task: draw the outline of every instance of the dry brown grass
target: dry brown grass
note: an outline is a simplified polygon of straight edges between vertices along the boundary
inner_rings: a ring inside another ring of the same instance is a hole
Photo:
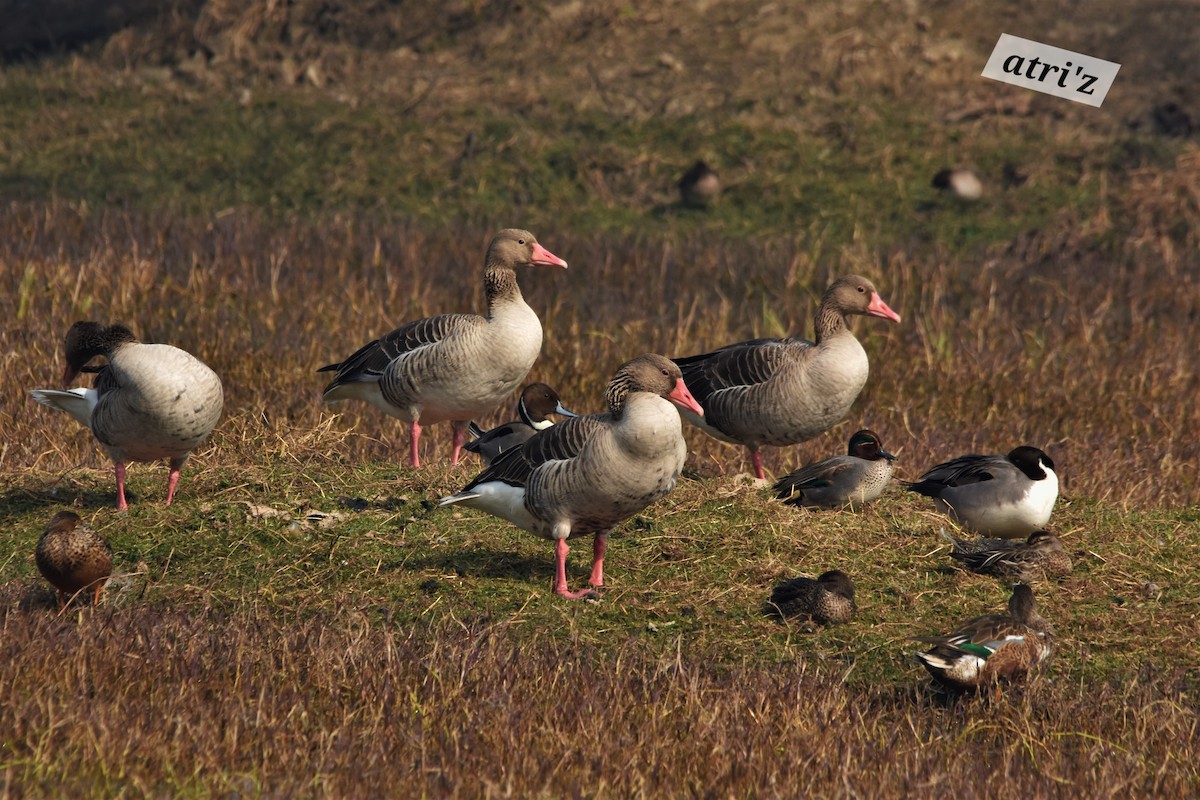
[[[1195,230],[1200,229],[1200,159],[1193,152],[1171,169],[1135,172],[1096,217],[1080,219],[1066,211],[1042,230],[968,263],[953,262],[937,250],[855,246],[838,253],[814,253],[806,239],[727,240],[697,232],[650,241],[616,234],[579,236],[560,230],[536,231],[544,243],[573,264],[567,273],[533,270],[521,276],[524,290],[547,330],[544,352],[530,377],[554,384],[574,409],[596,410],[606,380],[619,363],[643,351],[682,355],[757,335],[811,334],[811,315],[823,287],[838,274],[855,270],[870,275],[905,321],[897,327],[871,319],[854,324],[873,361],[871,382],[848,419],[831,434],[808,444],[769,452],[766,465],[777,473],[841,449],[848,432],[864,425],[879,431],[910,477],[935,462],[968,451],[1006,451],[1022,441],[1044,447],[1060,462],[1066,493],[1137,506],[1194,504],[1200,501],[1197,387],[1194,328],[1200,309]],[[8,354],[0,410],[6,432],[0,469],[54,468],[104,463],[87,433],[30,401],[26,390],[51,385],[61,370],[61,337],[72,320],[126,321],[146,340],[170,342],[196,353],[223,375],[228,411],[214,442],[225,459],[255,460],[270,447],[310,447],[373,460],[394,455],[403,427],[366,409],[348,407],[334,422],[317,400],[323,381],[313,371],[404,321],[437,312],[481,309],[480,261],[492,228],[425,230],[388,217],[361,215],[288,225],[267,225],[249,212],[230,212],[206,222],[56,204],[11,206],[0,224],[3,346]],[[704,475],[744,470],[743,452],[692,433],[692,466]],[[68,436],[45,436],[46,427],[66,427]]]
[[[138,608],[68,616],[8,614],[0,631],[0,682],[7,696],[1,786],[25,796],[78,796],[116,793],[260,796],[637,797],[853,796],[906,797],[919,790],[957,797],[1122,796],[1185,797],[1198,789],[1195,679],[1178,672],[1145,671],[1129,681],[1041,682],[990,701],[950,705],[911,687],[865,691],[846,686],[827,666],[809,661],[714,668],[699,654],[653,654],[632,643],[607,658],[553,636],[510,642],[505,623],[470,627],[448,623],[402,628],[359,614],[292,619],[248,607],[231,614]],[[76,765],[63,775],[41,771],[47,762]]]

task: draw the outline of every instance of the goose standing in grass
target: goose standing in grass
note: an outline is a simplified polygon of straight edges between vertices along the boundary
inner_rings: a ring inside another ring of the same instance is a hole
[[[477,453],[488,466],[503,452],[524,443],[536,433],[549,427],[554,423],[548,418],[553,413],[568,418],[578,416],[562,406],[560,397],[554,389],[543,383],[534,383],[524,387],[517,406],[518,419],[485,431],[471,421],[468,431],[473,438],[464,448],[468,451]]]
[[[518,286],[516,269],[531,265],[567,268],[567,262],[545,249],[528,230],[503,229],[493,237],[485,257],[484,282],[488,308],[487,315],[449,314],[421,319],[407,324],[366,345],[341,362],[320,368],[337,374],[323,391],[323,401],[362,400],[409,424],[411,466],[420,467],[419,442],[422,426],[450,420],[453,429],[452,464],[457,464],[469,421],[493,410],[521,384],[541,351],[542,329],[538,316],[526,303]]]
[[[56,590],[59,608],[64,608],[74,595],[86,589],[91,591],[94,605],[99,603],[100,593],[111,573],[112,565],[112,552],[107,542],[72,512],[62,511],[55,514],[48,523],[36,546],[35,559],[39,571]]]
[[[965,455],[935,466],[923,474],[918,481],[907,485],[910,491],[934,498],[939,508],[965,527],[979,534],[1009,539],[1026,537],[1034,531],[1043,528],[1049,520],[1058,495],[1059,485],[1053,462],[1044,451],[1024,444],[1003,455]]]
[[[963,623],[951,635],[935,637],[922,637],[918,639],[933,645],[928,651],[916,654],[916,658],[937,682],[948,688],[961,691],[972,691],[998,682],[1022,679],[1050,657],[1053,647],[1053,632],[1048,623],[1036,611],[1036,601],[1030,588],[1021,584],[1015,587],[1009,601],[1007,614],[989,614],[973,618]]]
[[[838,570],[831,570],[822,574],[815,580],[803,577],[791,579],[777,586],[773,591],[767,605],[768,612],[785,618],[796,617],[806,617],[821,625],[849,623],[856,609],[854,598],[855,590],[853,582],[845,573]]]
[[[606,390],[607,413],[570,418],[538,433],[521,446],[506,452],[462,490],[439,501],[441,506],[459,503],[490,513],[555,543],[554,593],[570,599],[593,598],[603,583],[603,566],[607,537],[614,527],[667,494],[674,486],[685,463],[686,447],[676,406],[703,415],[676,366],[662,355],[646,354],[627,362],[618,369]],[[594,533],[592,570],[589,582],[592,589],[569,591],[565,572],[569,538]]]
[[[883,492],[891,478],[895,456],[883,450],[881,441],[875,432],[866,429],[855,432],[849,441],[847,455],[834,456],[792,472],[777,481],[773,487],[777,497],[786,504],[808,507],[831,509],[849,508],[853,510],[875,499]]]
[[[901,317],[885,303],[869,280],[855,274],[838,278],[825,292],[816,315],[816,343],[799,338],[759,339],[729,345],[713,352],[675,360],[705,413],[703,417],[681,410],[686,419],[718,439],[748,447],[756,477],[765,478],[760,447],[796,444],[819,435],[844,418],[867,381],[869,370],[867,355],[847,325],[846,315],[861,314],[899,322]]]
[[[103,355],[108,362],[96,370],[93,389],[75,388],[68,391],[41,389],[30,392],[38,402],[67,412],[91,430],[113,461],[117,486],[117,510],[127,510],[125,491],[126,465],[129,461],[151,462],[169,458],[169,473],[166,504],[171,505],[182,469],[192,451],[210,435],[219,420],[224,406],[221,380],[210,368],[186,351],[169,345],[140,343],[128,327],[116,324],[105,327],[98,323],[80,321],[72,325],[65,338],[66,367],[63,377],[64,385],[73,381],[93,358]]]
[[[998,539],[994,540],[964,541],[943,533],[955,546],[949,555],[977,574],[994,576],[1011,585],[1019,583],[1031,584],[1049,578],[1060,578],[1069,574],[1072,568],[1072,562],[1058,538],[1045,530],[1036,530],[1024,541]]]

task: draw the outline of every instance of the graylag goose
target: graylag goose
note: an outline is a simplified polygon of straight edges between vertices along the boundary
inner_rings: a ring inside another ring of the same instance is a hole
[[[1058,496],[1059,484],[1053,462],[1045,452],[1032,446],[1019,446],[1006,455],[965,455],[935,466],[923,474],[918,481],[907,485],[910,491],[934,498],[939,509],[963,526],[979,534],[1009,539],[1026,537],[1047,524]]]
[[[101,590],[110,576],[112,567],[112,550],[102,537],[81,521],[77,514],[63,510],[52,517],[36,545],[35,560],[40,573],[56,589],[59,607],[65,607],[76,594],[84,590],[91,590],[93,605],[99,603]]]
[[[718,439],[748,447],[756,477],[764,478],[760,447],[796,444],[826,432],[846,415],[868,379],[869,365],[865,351],[846,324],[846,315],[861,314],[899,322],[901,317],[885,303],[869,280],[855,274],[838,278],[825,292],[816,315],[816,343],[799,338],[761,339],[732,344],[710,353],[675,359],[705,413],[703,417],[680,410],[686,419]]]
[[[477,453],[486,465],[490,465],[501,453],[524,443],[536,433],[553,425],[549,415],[555,414],[568,418],[578,416],[562,405],[560,397],[553,388],[543,383],[531,383],[524,388],[517,405],[518,419],[485,431],[471,421],[468,432],[474,437],[465,447],[467,451]]]
[[[691,395],[678,368],[662,355],[644,354],[619,367],[606,390],[607,413],[570,418],[534,435],[522,446],[506,452],[462,490],[441,500],[439,505],[462,504],[508,520],[518,527],[555,542],[554,592],[569,599],[592,598],[603,584],[603,565],[608,533],[617,525],[664,496],[675,486],[685,461],[686,449],[676,405],[700,416],[704,412]],[[594,533],[591,589],[569,591],[565,572],[569,538]]]
[[[1022,679],[1050,657],[1053,647],[1053,632],[1047,621],[1036,612],[1036,601],[1030,588],[1022,584],[1015,587],[1009,601],[1007,614],[989,614],[966,620],[950,635],[918,638],[933,645],[929,650],[916,654],[916,658],[939,684],[957,691],[973,691],[998,682]]]
[[[150,462],[169,459],[169,472],[166,505],[172,502],[182,469],[192,451],[205,441],[219,421],[223,407],[222,383],[216,373],[190,353],[170,345],[141,343],[125,325],[101,326],[98,322],[76,322],[66,334],[64,384],[72,382],[94,357],[103,356],[108,362],[96,371],[93,389],[80,387],[65,391],[44,389],[32,390],[32,397],[44,405],[65,411],[91,430],[113,461],[117,487],[117,510],[127,510],[125,491],[126,465],[129,461]]]
[[[449,314],[421,319],[407,324],[364,346],[343,361],[320,368],[337,374],[323,391],[323,401],[361,400],[409,424],[411,466],[420,467],[419,442],[422,426],[450,420],[453,429],[452,464],[457,464],[470,420],[492,411],[521,384],[541,351],[542,329],[538,316],[525,302],[517,282],[516,269],[530,265],[567,267],[567,262],[543,248],[529,231],[505,228],[494,236],[485,255],[484,283],[488,308],[487,315]]]
[[[848,508],[854,510],[875,499],[882,493],[890,481],[896,457],[882,449],[882,444],[877,434],[865,429],[853,434],[849,441],[847,454],[834,456],[792,472],[777,481],[773,488],[778,498],[787,504],[805,507],[832,509]]]

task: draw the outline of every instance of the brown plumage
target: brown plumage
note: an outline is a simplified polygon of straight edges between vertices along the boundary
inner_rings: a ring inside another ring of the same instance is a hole
[[[918,638],[934,646],[924,652],[916,654],[917,659],[937,682],[948,688],[963,691],[972,691],[998,682],[1022,679],[1049,658],[1053,648],[1053,632],[1049,624],[1037,612],[1036,601],[1028,585],[1016,585],[1008,602],[1008,614],[988,614],[967,620],[948,636]]]
[[[950,555],[970,570],[979,574],[997,577],[1010,585],[1020,583],[1033,583],[1050,578],[1060,578],[1069,574],[1072,568],[1072,561],[1057,537],[1043,529],[1031,533],[1026,541],[984,540],[980,543],[961,540],[947,536],[956,545]]]
[[[56,589],[60,608],[66,605],[74,595],[85,589],[91,589],[94,604],[98,604],[101,590],[112,572],[112,551],[106,541],[88,526],[73,512],[63,511],[57,513],[48,523],[37,544],[35,558],[39,571]]]
[[[842,624],[850,621],[856,609],[854,598],[855,591],[853,582],[846,574],[838,570],[831,570],[824,573],[815,580],[803,577],[791,579],[781,584],[774,589],[767,605],[767,612],[782,617],[806,617],[821,625]]]

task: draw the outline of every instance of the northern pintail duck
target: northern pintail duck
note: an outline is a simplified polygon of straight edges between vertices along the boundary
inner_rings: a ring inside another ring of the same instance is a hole
[[[521,447],[507,451],[462,490],[439,501],[441,506],[459,503],[505,519],[523,529],[555,542],[554,593],[573,599],[596,596],[594,590],[569,591],[565,569],[570,537],[595,533],[590,584],[594,589],[603,586],[603,562],[608,534],[617,525],[664,496],[675,486],[685,461],[686,447],[675,405],[702,414],[676,366],[662,355],[646,354],[625,363],[617,371],[606,389],[607,413],[570,418],[534,435]]]
[[[705,208],[717,200],[720,193],[720,181],[718,173],[702,160],[698,160],[690,169],[686,171],[678,183],[678,187],[682,204],[687,207],[701,209]]]
[[[854,598],[855,590],[852,580],[844,573],[838,570],[831,570],[822,574],[816,579],[801,577],[788,580],[775,587],[767,604],[767,612],[783,617],[806,617],[821,625],[842,624],[850,621],[856,609]]]
[[[965,455],[935,466],[906,487],[911,491],[934,498],[939,508],[965,527],[982,535],[1006,538],[1023,538],[1047,524],[1058,495],[1059,485],[1053,462],[1045,452],[1032,446],[1019,446],[1005,455]]]
[[[567,418],[578,416],[564,407],[556,391],[545,383],[533,383],[526,386],[522,392],[517,407],[518,419],[485,431],[471,421],[468,431],[473,438],[464,448],[469,451],[477,453],[485,463],[490,465],[502,452],[522,444],[539,431],[550,427],[553,423],[549,418],[553,413]]]
[[[837,279],[826,291],[816,314],[816,343],[799,338],[759,339],[729,345],[713,352],[677,359],[687,383],[706,412],[703,418],[681,411],[687,419],[716,438],[748,447],[756,477],[764,478],[760,448],[765,445],[778,446],[800,443],[828,430],[845,416],[868,379],[869,365],[865,351],[846,324],[846,315],[861,314],[900,322],[900,316],[885,303],[869,280],[855,274]]]
[[[1036,530],[1025,541],[1000,539],[962,540],[941,532],[955,546],[949,555],[975,573],[997,577],[1009,584],[1023,583],[1030,584],[1049,578],[1060,578],[1069,574],[1072,568],[1071,559],[1056,536],[1044,530]]]
[[[75,322],[65,338],[66,367],[62,382],[69,385],[97,355],[107,358],[107,363],[95,370],[93,389],[79,387],[68,391],[41,389],[30,392],[39,403],[65,411],[91,430],[113,461],[117,485],[117,509],[127,510],[125,491],[126,465],[129,461],[150,462],[169,459],[169,473],[166,505],[171,505],[182,469],[191,452],[206,440],[220,419],[223,407],[223,385],[215,372],[188,352],[166,344],[142,344],[127,327],[118,324],[105,327],[95,322]]]
[[[65,607],[76,594],[84,590],[90,590],[94,605],[99,603],[100,593],[112,571],[112,552],[107,542],[97,533],[81,521],[76,513],[61,510],[52,517],[38,541],[35,552],[35,561],[40,572],[56,590],[59,607]]]
[[[1008,606],[1008,614],[989,614],[966,620],[950,635],[918,638],[934,646],[924,652],[916,654],[916,658],[937,682],[948,688],[963,691],[975,690],[998,682],[1022,679],[1050,657],[1053,647],[1053,632],[1048,623],[1036,612],[1036,601],[1030,588],[1022,584],[1014,587]]]
[[[493,236],[485,257],[484,282],[488,307],[487,315],[449,314],[421,319],[407,324],[364,346],[342,362],[321,367],[320,372],[333,371],[337,374],[324,390],[322,401],[361,400],[409,424],[411,466],[420,467],[419,442],[422,426],[450,420],[453,429],[452,464],[457,464],[470,419],[491,412],[522,383],[541,351],[542,329],[538,316],[525,302],[517,282],[516,269],[530,265],[567,267],[567,262],[545,249],[528,230],[504,229]]]
[[[883,492],[891,478],[895,456],[885,451],[877,434],[865,429],[853,434],[849,441],[847,455],[834,456],[792,472],[777,481],[773,487],[778,499],[790,505],[830,509],[850,508],[855,509],[875,499]]]

